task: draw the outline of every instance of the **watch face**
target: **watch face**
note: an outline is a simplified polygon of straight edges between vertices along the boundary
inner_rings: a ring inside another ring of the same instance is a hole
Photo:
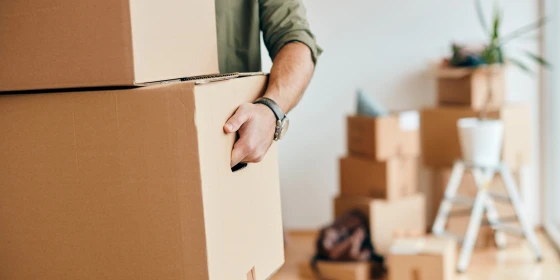
[[[286,116],[282,122],[282,128],[280,133],[279,138],[280,139],[284,138],[285,134],[286,134],[289,128],[289,120]]]

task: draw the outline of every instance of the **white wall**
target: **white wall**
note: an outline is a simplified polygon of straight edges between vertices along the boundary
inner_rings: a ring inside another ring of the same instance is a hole
[[[449,45],[452,40],[468,41],[485,39],[476,17],[472,0],[356,0],[339,1],[329,0],[304,0],[311,26],[325,52],[319,61],[314,78],[304,98],[296,109],[290,114],[291,126],[287,139],[280,142],[280,168],[285,226],[290,229],[312,229],[328,223],[332,217],[332,198],[338,193],[338,157],[345,154],[345,115],[354,111],[356,87],[362,87],[392,110],[423,107],[435,104],[435,81],[429,65],[448,53]],[[509,31],[538,18],[538,0],[501,0],[505,13],[504,31]],[[535,123],[537,123],[538,79],[529,77],[516,70],[509,70],[508,83],[510,100],[530,102],[533,106]],[[528,171],[527,183],[522,194],[527,201],[533,221],[538,221],[538,182],[536,175],[538,126],[536,124],[534,134],[535,157],[534,164]],[[536,40],[523,40],[512,46],[537,50]],[[422,186],[427,189],[430,179],[428,172],[422,172]],[[263,51],[264,69],[270,69],[271,63],[267,53]],[[492,1],[487,0],[487,9],[490,13]]]

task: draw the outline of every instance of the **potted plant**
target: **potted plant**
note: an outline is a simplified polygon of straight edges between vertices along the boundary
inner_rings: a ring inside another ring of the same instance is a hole
[[[467,118],[459,119],[457,123],[462,152],[464,160],[483,166],[494,166],[499,164],[502,149],[504,125],[502,120],[489,118],[489,105],[494,95],[493,88],[490,84],[494,76],[506,63],[511,64],[526,72],[530,72],[530,68],[517,58],[507,55],[504,48],[508,43],[532,31],[539,29],[547,22],[547,18],[541,18],[535,22],[522,27],[502,37],[500,31],[502,12],[495,1],[491,27],[487,25],[482,9],[480,0],[475,0],[476,9],[481,26],[489,37],[485,45],[477,47],[467,47],[454,44],[452,47],[453,55],[448,63],[450,67],[484,67],[487,74],[488,92],[485,97],[485,102],[476,118]],[[524,53],[526,58],[541,66],[550,67],[550,64],[541,57],[528,51]]]

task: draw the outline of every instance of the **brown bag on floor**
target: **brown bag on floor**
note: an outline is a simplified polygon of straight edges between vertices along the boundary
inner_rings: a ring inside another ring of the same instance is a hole
[[[321,275],[316,265],[317,261],[339,261],[343,262],[362,261],[372,261],[380,265],[372,272],[373,279],[385,275],[385,269],[383,266],[384,258],[376,253],[371,242],[368,219],[364,214],[357,210],[352,210],[335,220],[334,223],[326,227],[321,230],[316,245],[316,254],[312,261],[312,266],[316,274],[319,279],[328,279]]]

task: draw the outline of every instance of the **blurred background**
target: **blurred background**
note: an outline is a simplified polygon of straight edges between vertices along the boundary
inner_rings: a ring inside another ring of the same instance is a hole
[[[451,42],[485,42],[486,37],[477,19],[474,1],[452,0],[346,1],[343,9],[338,1],[324,1],[304,0],[310,23],[319,43],[325,50],[319,62],[313,79],[302,101],[291,114],[290,136],[280,143],[280,169],[285,226],[290,229],[316,229],[332,220],[332,198],[338,193],[338,158],[346,153],[346,115],[355,113],[357,88],[363,88],[390,110],[417,109],[436,105],[436,66],[443,57],[451,55]],[[552,140],[552,134],[544,129],[547,119],[552,121],[552,110],[546,112],[545,91],[544,75],[535,66],[536,73],[529,75],[514,67],[509,67],[506,71],[507,100],[511,102],[526,102],[530,104],[533,122],[531,164],[525,167],[522,192],[533,224],[543,223],[545,181],[542,154],[546,154],[543,145],[545,133]],[[500,4],[504,11],[503,32],[506,33],[535,20],[545,13],[544,1],[532,0],[501,0]],[[545,46],[539,31],[516,40],[510,51],[531,50],[538,53]],[[428,170],[422,170],[420,177],[421,189],[428,193],[431,179]],[[263,45],[263,69],[270,69],[272,64]],[[492,1],[483,1],[489,18],[492,10]],[[546,15],[554,15],[555,0],[546,9]],[[546,27],[553,30],[557,21],[553,21]]]
[[[279,144],[283,215],[285,226],[289,231],[317,230],[333,221],[333,198],[339,194],[339,158],[347,154],[346,131],[346,116],[355,114],[357,89],[362,89],[391,111],[427,108],[437,106],[437,69],[443,57],[451,57],[451,43],[485,43],[488,39],[479,22],[474,1],[454,0],[344,1],[304,0],[311,27],[320,45],[325,50],[318,63],[314,77],[301,103],[290,115],[292,120],[289,136]],[[556,247],[560,246],[560,190],[559,186],[560,150],[557,146],[560,141],[560,96],[559,73],[555,69],[545,70],[538,66],[530,65],[532,71],[528,74],[517,67],[505,67],[506,103],[524,103],[530,107],[530,162],[520,167],[517,174],[519,189],[530,224],[545,231]],[[508,55],[516,55],[528,51],[542,55],[553,65],[560,65],[557,42],[560,37],[559,4],[553,0],[502,0],[498,3],[503,11],[501,33],[506,34],[543,17],[550,19],[543,27],[518,38],[508,46]],[[439,201],[433,201],[435,169],[425,167],[420,160],[419,171],[419,189],[426,195],[428,211],[439,206]],[[490,21],[494,1],[481,1],[484,14]],[[271,62],[263,45],[263,58],[265,71],[271,68]],[[530,279],[541,279],[540,274]]]

